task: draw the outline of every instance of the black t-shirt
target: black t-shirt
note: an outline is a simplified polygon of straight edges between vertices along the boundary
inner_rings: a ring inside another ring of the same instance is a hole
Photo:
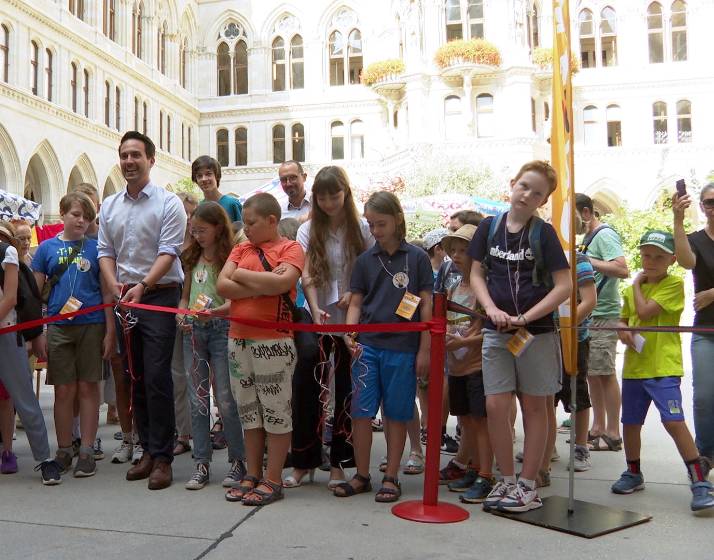
[[[714,288],[714,241],[708,235],[705,230],[700,230],[689,235],[688,238],[691,247],[696,256],[696,264],[693,270],[694,285],[695,293]],[[701,325],[714,326],[714,303],[695,313],[694,325]]]
[[[528,225],[516,233],[507,232],[505,214],[495,233],[490,252],[490,267],[486,281],[489,293],[495,305],[500,309],[513,316],[527,312],[546,296],[549,291],[544,285],[533,286],[532,279],[535,265],[528,239]],[[544,223],[541,232],[541,246],[545,267],[550,273],[570,267],[554,228],[549,223]],[[476,261],[483,262],[487,250],[488,234],[493,217],[488,217],[480,223],[469,247],[469,255]],[[529,324],[529,331],[533,334],[543,333],[554,328],[553,314],[549,314]],[[494,330],[495,326],[490,321],[486,321],[485,327]]]

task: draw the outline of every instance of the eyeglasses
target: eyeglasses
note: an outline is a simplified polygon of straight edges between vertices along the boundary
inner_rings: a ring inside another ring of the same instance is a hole
[[[286,176],[280,176],[279,179],[282,184],[289,183],[287,182],[293,183],[297,181],[299,177],[296,175],[290,175]]]
[[[709,209],[714,208],[714,198],[709,198],[711,199],[703,199],[701,202],[702,206]]]

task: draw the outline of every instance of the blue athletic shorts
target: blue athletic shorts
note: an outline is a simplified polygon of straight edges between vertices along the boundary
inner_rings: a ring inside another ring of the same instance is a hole
[[[416,393],[416,373],[415,368],[416,354],[411,352],[401,352],[362,345],[362,355],[352,363],[352,386],[353,390],[351,414],[353,418],[375,417],[382,402],[384,416],[392,420],[406,422],[413,418]]]
[[[662,422],[685,421],[682,407],[680,385],[681,377],[660,377],[644,379],[623,379],[622,386],[622,424],[643,425],[651,402],[654,402],[660,414]]]

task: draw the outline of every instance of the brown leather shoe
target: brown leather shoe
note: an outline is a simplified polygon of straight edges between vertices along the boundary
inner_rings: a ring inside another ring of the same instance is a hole
[[[172,482],[172,465],[164,461],[157,461],[154,462],[154,467],[149,478],[148,487],[149,490],[158,490],[168,488]]]
[[[154,462],[150,455],[145,451],[142,457],[138,463],[127,471],[126,475],[126,479],[130,481],[140,480],[148,478],[153,470]]]

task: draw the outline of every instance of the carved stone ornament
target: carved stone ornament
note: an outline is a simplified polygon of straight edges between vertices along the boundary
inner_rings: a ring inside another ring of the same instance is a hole
[[[274,34],[279,35],[289,35],[296,32],[300,31],[300,24],[298,20],[294,15],[290,14],[285,14],[281,16],[275,25],[274,30]]]
[[[336,28],[349,28],[353,27],[358,26],[359,22],[358,15],[352,10],[347,8],[343,8],[332,18],[331,27]]]
[[[245,32],[242,26],[235,22],[232,21],[225,24],[222,29],[219,33],[218,39],[225,39],[230,42],[233,42],[240,38],[245,38]]]

